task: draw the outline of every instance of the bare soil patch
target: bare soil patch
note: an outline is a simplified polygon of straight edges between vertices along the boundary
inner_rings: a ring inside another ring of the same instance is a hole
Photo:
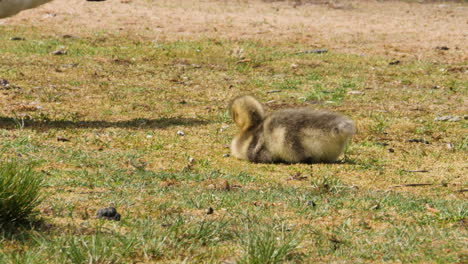
[[[131,0],[96,2],[89,2],[81,0],[57,0],[39,8],[25,11],[14,17],[0,21],[4,25],[37,26],[46,33],[51,31],[57,34],[83,35],[103,32],[111,32],[124,34],[134,34],[157,41],[209,38],[243,40],[259,40],[272,43],[288,41],[292,44],[299,43],[307,47],[325,47],[341,53],[374,54],[407,59],[426,59],[448,63],[458,63],[467,61],[467,23],[468,5],[461,3],[436,3],[428,4],[401,2],[351,1],[343,5],[303,4],[298,6],[287,2],[268,3],[260,1],[153,1]]]

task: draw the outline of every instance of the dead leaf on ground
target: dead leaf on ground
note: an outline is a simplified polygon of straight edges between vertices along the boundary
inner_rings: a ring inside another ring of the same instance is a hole
[[[281,205],[282,203],[267,202],[259,201],[255,201],[251,203],[253,205],[257,207],[273,207]]]
[[[179,182],[175,180],[171,180],[173,179],[170,180],[162,181],[160,184],[161,187],[166,187],[175,186],[179,184]]]
[[[237,64],[249,62],[251,62],[251,59],[243,59],[238,61],[235,63]]]
[[[295,174],[287,178],[286,177],[286,181],[295,180],[299,181],[306,180],[307,178],[307,176],[301,176],[303,175],[299,172]]]
[[[425,204],[425,206],[428,212],[433,213],[438,213],[441,212],[437,209],[430,207],[430,206],[429,204]]]
[[[43,107],[33,104],[18,104],[13,107],[14,110],[20,112],[27,112],[41,110],[42,108]]]

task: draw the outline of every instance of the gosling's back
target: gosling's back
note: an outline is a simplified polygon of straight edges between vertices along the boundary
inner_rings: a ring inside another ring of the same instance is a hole
[[[337,113],[314,110],[303,108],[297,109],[285,109],[274,112],[266,117],[264,121],[263,133],[266,147],[270,152],[274,161],[285,161],[290,163],[305,162],[331,162],[336,160],[343,151],[347,143],[351,138],[355,132],[355,128],[353,122],[349,119]]]

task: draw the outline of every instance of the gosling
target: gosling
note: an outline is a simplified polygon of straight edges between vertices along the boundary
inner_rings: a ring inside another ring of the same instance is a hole
[[[308,109],[309,108],[285,109],[266,114],[263,105],[252,96],[241,96],[234,99],[229,106],[230,113],[240,131],[234,138],[230,147],[232,156],[241,159],[257,163],[328,163],[336,161],[343,152],[347,143],[350,141],[356,130],[353,121],[338,113]]]

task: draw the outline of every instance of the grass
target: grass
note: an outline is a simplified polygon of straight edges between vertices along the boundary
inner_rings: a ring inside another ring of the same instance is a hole
[[[29,165],[18,162],[10,161],[2,161],[0,168],[0,232],[2,233],[18,226],[33,221],[36,213],[35,210],[42,200],[41,190],[42,184],[42,178],[36,173],[32,169]]]
[[[409,60],[400,65],[388,65],[390,58],[379,56],[360,56],[330,51],[325,54],[297,54],[305,48],[299,44],[273,45],[260,41],[205,40],[154,42],[136,36],[105,32],[68,38],[38,32],[34,28],[2,27],[0,42],[0,76],[19,88],[1,90],[0,125],[0,145],[2,159],[17,157],[22,161],[36,163],[35,173],[43,178],[47,195],[39,208],[43,224],[0,240],[0,263],[129,263],[133,262],[200,263],[238,262],[242,263],[357,262],[431,262],[442,263],[466,261],[466,228],[467,206],[465,193],[459,191],[466,188],[466,120],[455,122],[438,122],[433,119],[441,114],[464,115],[461,104],[466,96],[467,79],[460,71],[440,71],[461,65],[443,65],[421,60]],[[359,132],[349,147],[343,163],[306,165],[252,164],[227,157],[229,143],[236,130],[225,109],[231,97],[246,93],[254,94],[273,109],[291,106],[303,106],[342,112],[356,120]],[[95,216],[97,209],[114,205],[122,216],[121,222],[98,220]],[[59,57],[49,54],[62,45],[68,53]],[[423,137],[431,144],[411,143],[406,140]],[[26,41],[9,41],[19,31]],[[432,185],[413,187],[400,186],[413,183],[427,183]],[[180,129],[186,136],[177,135]]]
[[[239,237],[245,251],[244,256],[239,262],[242,263],[281,263],[287,261],[301,261],[301,255],[295,255],[294,252],[298,248],[300,241],[295,233],[290,233],[286,226],[280,226],[278,231],[278,227],[268,225],[262,228],[257,227],[252,230],[247,227],[247,234],[242,233]]]

